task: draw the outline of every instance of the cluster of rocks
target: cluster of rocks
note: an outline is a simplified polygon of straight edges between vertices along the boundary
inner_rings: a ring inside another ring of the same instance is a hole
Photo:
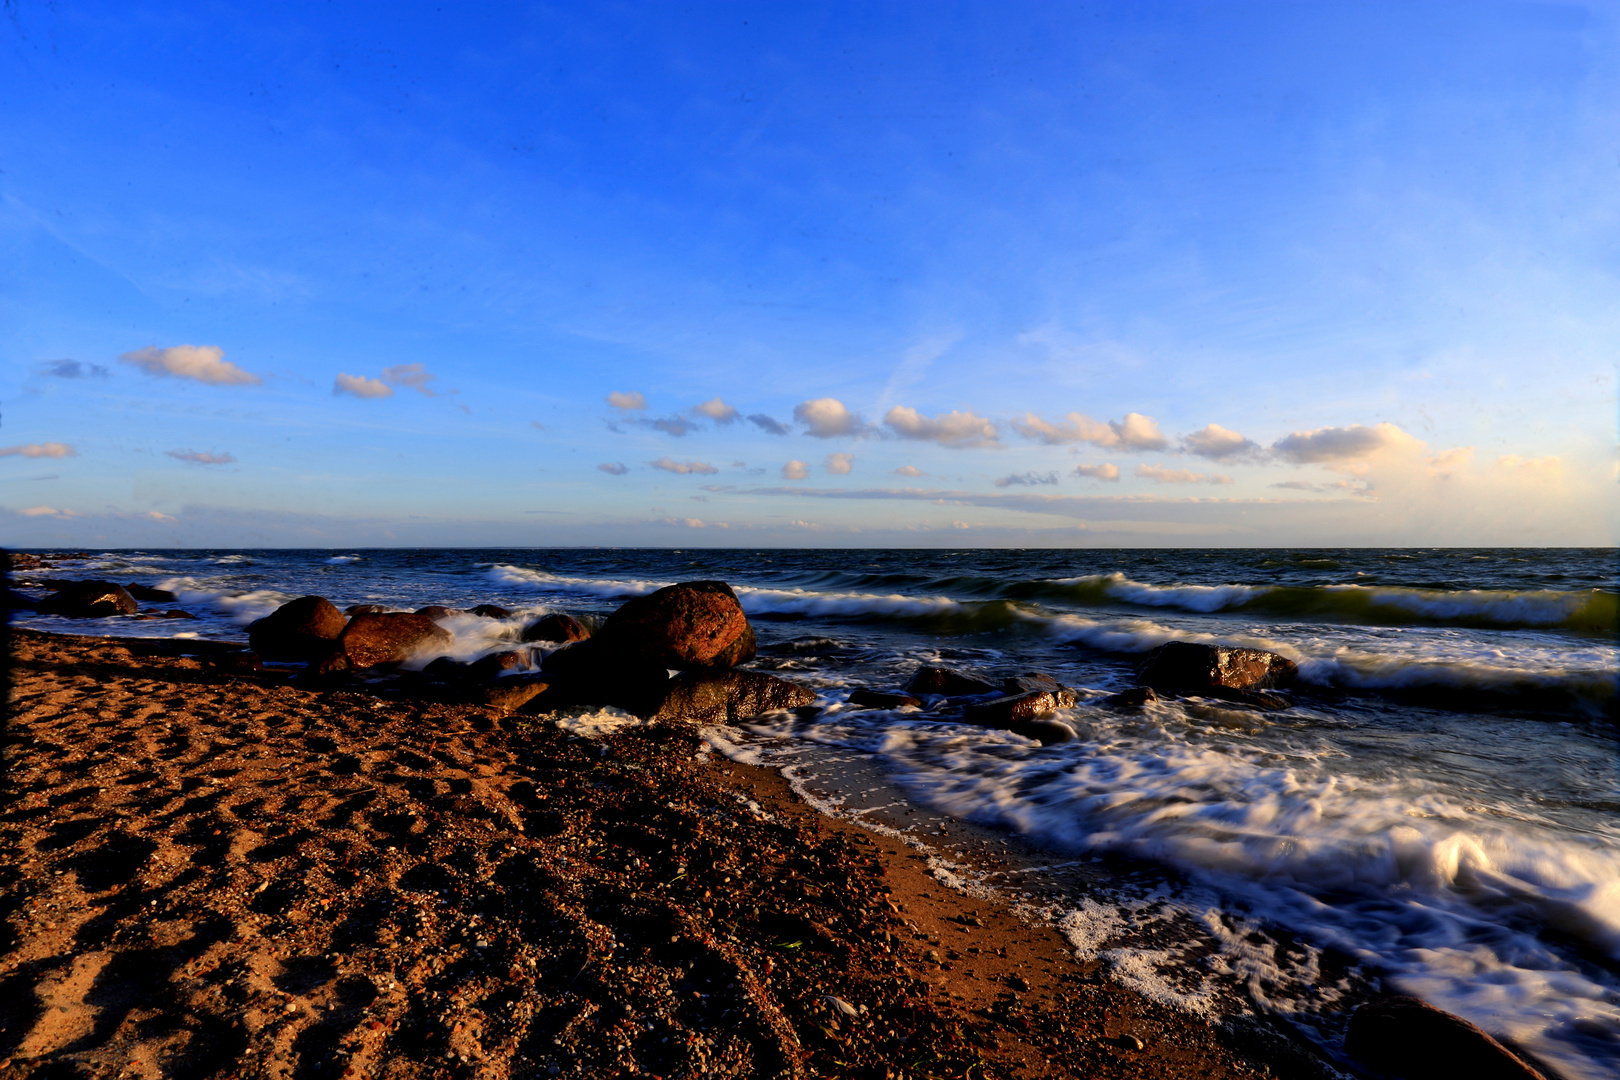
[[[612,706],[647,719],[698,722],[733,721],[777,709],[801,709],[812,705],[816,696],[809,688],[760,672],[735,670],[756,655],[756,636],[730,586],[720,581],[697,581],[670,586],[626,603],[594,630],[569,614],[550,614],[522,628],[519,647],[464,662],[442,654],[428,662],[417,678],[453,692],[455,698],[526,713],[540,713],[571,706]],[[327,599],[310,595],[290,602],[248,628],[252,654],[263,660],[304,663],[308,679],[335,679],[351,673],[395,666],[448,645],[452,636],[436,621],[463,613],[438,605],[411,612],[390,612],[365,604],[341,611]],[[467,613],[496,618],[510,617],[508,610],[485,604]]]
[[[50,595],[38,600],[14,591],[7,591],[7,602],[12,609],[34,610],[41,614],[70,618],[104,618],[118,616],[131,616],[137,619],[195,619],[194,614],[175,608],[159,612],[141,610],[140,601],[168,605],[178,599],[173,592],[132,583],[124,585],[102,580],[43,579],[29,584],[49,590]]]
[[[1052,715],[1076,704],[1081,695],[1049,674],[1034,672],[1006,677],[999,685],[941,667],[919,667],[902,692],[867,688],[857,689],[848,696],[849,704],[882,709],[944,707],[961,707],[964,722],[1014,732],[1048,745],[1075,739],[1074,729]],[[1297,675],[1297,664],[1273,652],[1173,641],[1152,651],[1137,669],[1138,686],[1102,699],[1101,704],[1115,708],[1140,708],[1164,695],[1210,697],[1266,710],[1286,709],[1291,702],[1276,689],[1292,682]]]

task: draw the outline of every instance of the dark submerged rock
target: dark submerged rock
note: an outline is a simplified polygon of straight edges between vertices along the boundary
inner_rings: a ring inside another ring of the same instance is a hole
[[[500,606],[489,604],[481,604],[472,608],[470,613],[477,616],[494,619],[505,619],[511,617],[512,611]]]
[[[909,693],[916,694],[941,695],[950,697],[979,695],[998,692],[998,687],[975,678],[962,675],[947,668],[931,666],[923,666],[918,668],[904,689]]]
[[[1004,678],[1001,690],[1006,695],[1018,695],[1039,692],[1061,692],[1069,689],[1062,684],[1054,677],[1044,673],[1030,672],[1025,674]]]
[[[1298,668],[1294,662],[1272,652],[1185,642],[1170,642],[1151,651],[1137,671],[1138,682],[1161,693],[1182,694],[1206,694],[1220,690],[1264,690],[1286,685],[1296,677]]]
[[[146,586],[135,583],[128,583],[123,587],[131,596],[138,601],[173,603],[177,598],[176,594],[171,591]]]
[[[884,709],[895,709],[909,706],[920,707],[924,704],[919,698],[906,694],[887,692],[861,688],[850,693],[848,700],[849,704]]]
[[[123,587],[111,582],[91,580],[62,582],[51,595],[38,602],[36,608],[40,614],[48,614],[71,618],[98,618],[119,615],[134,615],[138,610],[138,604]]]
[[[608,705],[624,709],[640,717],[656,711],[663,700],[670,680],[666,666],[639,656],[621,653],[602,645],[600,637],[559,648],[542,660],[542,671],[553,680],[552,693],[547,694],[547,708],[562,704]]]
[[[248,629],[250,647],[266,660],[292,662],[313,660],[327,655],[347,624],[345,616],[330,601],[318,596],[305,596],[284,604],[270,615],[251,624]]]
[[[764,673],[734,670],[730,671],[688,671],[670,682],[662,702],[651,716],[653,720],[697,723],[738,721],[770,711],[810,706],[817,696],[808,688]]]
[[[591,636],[591,630],[569,615],[560,613],[554,613],[543,617],[525,627],[520,636],[521,640],[527,642],[572,642],[583,641]]]
[[[417,610],[416,614],[423,615],[436,621],[452,617],[457,615],[464,614],[460,609],[455,609],[442,605],[429,605]]]
[[[1351,1016],[1346,1039],[1346,1051],[1364,1064],[1399,1080],[1428,1080],[1440,1077],[1466,1077],[1470,1080],[1545,1080],[1545,1076],[1473,1024],[1413,997],[1397,996],[1361,1005]]]
[[[355,614],[338,639],[338,646],[351,668],[362,669],[404,660],[414,653],[433,646],[447,644],[452,636],[428,617],[414,613],[368,613]]]
[[[666,587],[646,596],[633,599],[614,612],[591,640],[609,643],[615,650],[675,669],[726,669],[754,658],[756,649],[755,634],[731,587],[722,581],[696,581]]]
[[[1151,687],[1139,686],[1106,697],[1100,702],[1105,706],[1116,709],[1139,709],[1150,703],[1158,701],[1159,697]]]

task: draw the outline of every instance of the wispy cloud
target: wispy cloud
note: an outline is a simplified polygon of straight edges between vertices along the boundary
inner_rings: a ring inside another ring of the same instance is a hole
[[[748,415],[746,419],[751,423],[768,433],[774,435],[788,435],[791,430],[789,426],[765,414],[757,413]]]
[[[1231,484],[1234,480],[1229,476],[1218,474],[1203,474],[1184,469],[1173,469],[1143,464],[1137,467],[1135,471],[1136,476],[1152,480],[1161,484],[1194,484],[1198,483],[1219,484]]]
[[[1143,450],[1163,450],[1169,445],[1153,418],[1135,412],[1127,413],[1121,421],[1098,422],[1081,413],[1071,411],[1064,419],[1054,422],[1045,420],[1033,412],[1027,412],[1024,416],[1012,421],[1013,427],[1026,437],[1053,445],[1083,442],[1102,447],[1114,447]]]
[[[137,367],[150,375],[182,377],[213,385],[259,385],[263,379],[223,359],[224,350],[216,346],[179,345],[165,348],[151,346],[122,354],[119,360]]]
[[[725,404],[720,397],[716,397],[693,407],[690,411],[695,415],[706,417],[717,424],[728,425],[740,419],[740,413],[735,407]]]
[[[623,463],[617,462],[598,464],[597,469],[605,473],[617,476],[624,475],[630,470]]]
[[[848,475],[852,470],[854,455],[849,453],[832,453],[825,458],[824,467],[829,474],[836,475]]]
[[[388,398],[394,394],[394,389],[376,378],[339,373],[334,380],[333,389],[334,396],[348,394],[365,399]]]
[[[1213,460],[1221,461],[1255,456],[1261,449],[1258,444],[1235,431],[1210,422],[1205,428],[1184,437],[1181,442],[1181,449],[1185,452]]]
[[[110,377],[110,370],[103,365],[86,363],[71,359],[58,359],[44,362],[35,367],[36,374],[66,379],[97,378],[104,379]]]
[[[17,445],[0,449],[0,457],[11,456],[20,456],[30,458],[62,458],[78,456],[77,452],[71,445],[59,442],[46,442]]]
[[[393,386],[414,389],[429,397],[436,397],[435,392],[426,385],[438,377],[428,373],[423,363],[410,363],[391,366],[382,371],[382,380]]]
[[[795,406],[793,413],[795,420],[805,426],[807,434],[819,438],[849,437],[863,435],[869,432],[869,427],[858,414],[852,412],[841,402],[831,397],[807,401]]]
[[[784,479],[793,480],[803,480],[809,476],[809,466],[805,462],[797,460],[789,460],[782,468],[781,473]]]
[[[606,401],[610,406],[618,410],[625,411],[644,410],[647,406],[646,399],[640,391],[634,392],[612,392],[607,396]]]
[[[920,477],[928,475],[924,471],[910,464],[899,467],[893,470],[894,474],[907,477]]]
[[[996,487],[1003,488],[1014,486],[1056,485],[1059,481],[1058,473],[1050,472],[1042,474],[1031,471],[1020,474],[1013,474],[996,479],[994,483]]]
[[[1073,471],[1075,476],[1111,482],[1118,482],[1120,475],[1120,471],[1117,466],[1111,463],[1104,463],[1095,465],[1082,463],[1076,466]]]
[[[675,416],[643,421],[636,421],[676,437],[683,437],[694,429],[694,425],[684,417]]]
[[[910,407],[896,406],[885,415],[884,424],[903,438],[936,443],[943,446],[957,448],[980,447],[998,444],[999,436],[993,423],[970,412],[954,410],[933,418],[926,417]]]
[[[190,450],[166,450],[166,455],[177,460],[200,465],[218,465],[235,463],[236,459],[230,453],[216,454]]]
[[[650,463],[652,467],[665,471],[678,474],[690,474],[709,475],[716,474],[719,470],[712,465],[699,461],[694,461],[679,462],[666,457]]]

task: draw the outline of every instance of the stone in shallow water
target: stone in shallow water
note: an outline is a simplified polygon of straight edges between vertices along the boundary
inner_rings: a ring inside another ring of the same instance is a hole
[[[971,696],[997,692],[998,688],[990,683],[969,676],[965,676],[946,668],[933,666],[923,666],[918,668],[905,688],[908,693],[950,696]]]
[[[1544,1076],[1475,1025],[1413,997],[1397,996],[1361,1005],[1351,1016],[1345,1045],[1347,1053],[1363,1063],[1400,1080],[1424,1080],[1441,1077],[1465,1077],[1469,1080],[1545,1080]]]

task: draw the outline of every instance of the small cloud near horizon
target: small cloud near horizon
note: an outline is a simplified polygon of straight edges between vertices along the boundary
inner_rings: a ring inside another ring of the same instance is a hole
[[[807,478],[809,474],[809,466],[805,462],[797,460],[789,460],[782,468],[781,473],[784,479],[793,480],[802,480]]]
[[[911,465],[905,465],[893,470],[894,474],[907,477],[920,477],[928,475],[923,471],[915,466]]]
[[[338,396],[346,393],[362,399],[373,399],[391,397],[394,393],[393,388],[378,379],[339,373],[334,380],[333,395]]]
[[[951,448],[972,448],[999,445],[999,434],[993,423],[970,412],[957,410],[930,418],[909,407],[896,405],[885,415],[884,424],[903,438],[920,441],[927,441]]]
[[[725,404],[719,396],[693,407],[690,412],[696,415],[701,415],[720,425],[729,425],[740,419],[740,413],[735,407]]]
[[[1211,422],[1199,431],[1186,436],[1181,440],[1181,449],[1185,452],[1217,461],[1256,456],[1261,450],[1259,444],[1236,432]]]
[[[1395,425],[1385,422],[1372,427],[1357,425],[1342,427],[1329,427],[1293,433],[1273,443],[1272,451],[1285,460],[1298,464],[1330,462],[1369,457],[1388,449],[1416,446],[1420,442]]]
[[[381,372],[383,381],[393,386],[415,389],[427,397],[436,397],[435,392],[428,387],[427,383],[436,379],[435,375],[428,373],[423,363],[407,363],[388,367]]]
[[[746,416],[747,420],[767,433],[774,435],[787,435],[792,430],[789,426],[765,414],[757,413]]]
[[[652,467],[665,471],[677,474],[686,474],[709,475],[715,474],[719,471],[716,467],[700,461],[679,462],[665,457],[649,463]]]
[[[605,400],[613,408],[622,411],[644,410],[647,406],[646,400],[642,392],[632,392],[624,393],[615,391],[610,393]]]
[[[223,359],[224,351],[220,347],[183,345],[161,348],[154,345],[121,354],[119,360],[137,367],[152,376],[186,378],[212,385],[261,385],[263,379]]]
[[[28,458],[58,458],[75,457],[79,455],[71,445],[59,442],[46,442],[17,445],[0,449],[0,457],[11,456],[20,456]]]
[[[1104,463],[1095,465],[1081,463],[1074,468],[1073,474],[1079,477],[1095,479],[1110,482],[1117,482],[1120,477],[1120,471],[1117,466],[1111,463]]]
[[[627,466],[620,462],[614,462],[610,463],[602,463],[597,466],[598,470],[608,474],[618,476],[625,475],[629,470]]]
[[[202,465],[217,465],[235,463],[236,459],[229,453],[217,454],[188,450],[171,450],[165,452],[167,456],[185,462]]]
[[[1135,469],[1135,476],[1151,479],[1160,484],[1190,484],[1194,483],[1229,484],[1234,482],[1230,476],[1218,474],[1208,475],[1194,472],[1184,469],[1172,469],[1156,466],[1141,464]]]
[[[72,359],[58,359],[44,362],[35,367],[36,374],[67,379],[95,378],[104,379],[110,377],[110,370],[103,365],[82,363]]]
[[[1041,474],[1030,471],[1020,474],[1013,474],[996,479],[993,484],[999,488],[1005,488],[1011,486],[1022,486],[1055,485],[1059,483],[1059,476],[1055,471]]]
[[[824,467],[829,474],[836,475],[848,475],[852,470],[854,458],[853,454],[841,452],[830,454],[825,458]]]
[[[1026,437],[1052,445],[1082,442],[1106,448],[1115,447],[1144,450],[1164,450],[1169,444],[1153,418],[1135,412],[1127,413],[1121,421],[1098,422],[1081,413],[1071,412],[1058,422],[1049,422],[1032,412],[1027,412],[1023,417],[1012,421],[1013,427]]]
[[[866,435],[870,429],[860,416],[850,411],[842,402],[829,397],[807,401],[795,406],[793,413],[795,420],[805,426],[807,434],[819,438],[831,438]]]

